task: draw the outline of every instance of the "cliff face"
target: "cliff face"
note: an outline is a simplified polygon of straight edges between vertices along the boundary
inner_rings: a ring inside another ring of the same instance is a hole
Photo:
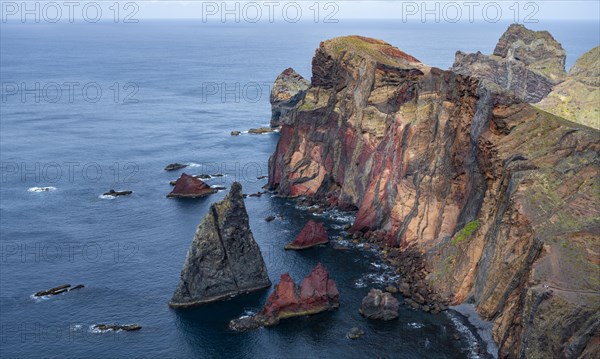
[[[262,255],[249,227],[249,221],[242,195],[242,186],[236,181],[231,187],[230,193],[220,202],[211,205],[210,209],[198,227],[181,272],[180,281],[169,304],[173,307],[187,307],[216,301],[240,294],[268,287],[271,285]]]
[[[329,40],[321,44],[314,57],[311,85],[298,104],[288,112],[276,150],[270,160],[269,185],[288,197],[307,196],[339,208],[359,208],[352,232],[367,232],[389,245],[422,252],[430,273],[428,284],[457,303],[468,301],[474,303],[481,314],[495,323],[494,336],[503,357],[589,357],[600,354],[600,296],[600,237],[599,132],[568,122],[525,104],[507,94],[498,93],[473,78],[430,67],[382,41],[355,36]]]
[[[539,103],[536,106],[566,119],[598,129],[600,128],[600,45],[581,56],[576,62],[569,72],[564,82],[556,86],[551,93]]]
[[[479,52],[469,55],[458,50],[452,70],[457,73],[476,77],[490,81],[498,85],[502,89],[512,92],[516,97],[526,102],[535,103],[541,100],[552,91],[553,86],[563,81],[566,75],[565,68],[566,52],[558,42],[546,31],[533,31],[526,28],[522,25],[512,24],[499,40],[492,55],[484,55]]]

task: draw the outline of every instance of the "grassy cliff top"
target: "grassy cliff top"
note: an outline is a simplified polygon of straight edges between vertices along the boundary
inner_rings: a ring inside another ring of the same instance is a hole
[[[378,62],[390,66],[403,68],[412,67],[416,64],[420,64],[419,60],[407,54],[386,42],[381,40],[355,35],[334,38],[321,43],[321,48],[325,50],[333,56],[336,57],[342,54],[352,54]]]

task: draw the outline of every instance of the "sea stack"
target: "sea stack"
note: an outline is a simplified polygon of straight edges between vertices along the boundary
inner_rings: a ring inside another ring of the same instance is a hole
[[[328,243],[328,236],[327,232],[323,223],[312,221],[314,220],[309,220],[307,223],[295,239],[294,241],[285,246],[285,250],[300,250],[310,248],[322,244]]]
[[[307,277],[305,277],[300,288],[287,273],[281,275],[280,282],[275,286],[275,290],[268,298],[261,312],[252,317],[244,317],[230,321],[229,328],[236,330],[243,330],[254,329],[263,326],[273,326],[278,324],[281,319],[314,314],[339,308],[339,294],[335,282],[331,279],[325,267],[319,262]]]
[[[216,193],[218,190],[210,187],[210,186],[201,180],[192,176],[183,173],[180,177],[175,183],[173,190],[166,196],[169,198],[196,198],[206,196],[210,194]]]
[[[249,221],[242,195],[242,187],[240,183],[234,182],[231,187],[230,192],[222,201],[211,205],[209,211],[198,227],[190,249],[187,254],[178,285],[169,304],[172,307],[186,307],[203,304],[265,288],[271,285],[263,257],[249,227]]]

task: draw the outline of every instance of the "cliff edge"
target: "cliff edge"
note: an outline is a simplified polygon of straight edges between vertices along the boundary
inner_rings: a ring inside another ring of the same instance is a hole
[[[454,303],[472,302],[482,316],[494,322],[494,338],[498,344],[501,357],[598,357],[600,336],[600,168],[599,164],[600,132],[569,122],[528,105],[515,96],[484,84],[476,78],[427,66],[413,57],[382,41],[358,36],[348,36],[322,42],[313,57],[311,85],[295,107],[288,111],[275,152],[269,161],[269,186],[286,197],[306,196],[338,208],[359,210],[351,231],[378,237],[383,245],[421,253],[429,272],[427,283]]]

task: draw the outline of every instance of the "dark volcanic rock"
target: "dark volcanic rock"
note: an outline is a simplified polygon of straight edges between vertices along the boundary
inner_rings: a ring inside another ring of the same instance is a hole
[[[180,177],[175,183],[175,186],[171,192],[166,196],[169,198],[193,198],[202,197],[211,194],[216,193],[217,189],[212,188],[207,184],[199,179],[194,177],[183,173]]]
[[[277,78],[272,88],[270,98],[272,110],[272,115],[270,123],[272,127],[280,126],[285,119],[289,110],[295,106],[300,100],[309,86],[309,81],[305,79],[291,68],[288,68],[281,73]]]
[[[231,131],[230,134],[232,136],[239,136],[241,132],[239,131]]]
[[[261,127],[259,128],[252,128],[248,130],[248,133],[251,134],[262,134],[275,132],[275,129],[268,127]]]
[[[82,284],[77,285],[73,287],[72,288],[70,284],[65,284],[52,288],[48,290],[39,291],[34,294],[35,297],[40,297],[45,296],[56,295],[74,290],[84,288],[84,285]]]
[[[285,246],[285,249],[292,250],[298,250],[310,248],[318,245],[328,243],[328,234],[323,223],[312,221],[314,220],[309,220],[302,230],[294,240],[294,241]]]
[[[389,293],[380,291],[379,289],[371,289],[368,295],[363,298],[361,306],[359,310],[360,314],[369,319],[377,319],[386,321],[396,319],[398,318],[399,304],[398,300]]]
[[[242,186],[236,181],[231,187],[230,193],[220,202],[212,204],[209,211],[196,230],[195,236],[186,258],[181,274],[180,281],[169,304],[172,307],[186,307],[215,301],[240,294],[265,288],[271,285],[262,255],[249,227],[248,217],[242,196]]]
[[[173,171],[178,170],[184,168],[188,166],[187,164],[176,163],[172,163],[172,164],[167,165],[164,170],[167,171]]]
[[[278,324],[281,319],[300,316],[315,314],[325,311],[336,309],[339,307],[339,294],[335,282],[329,278],[329,274],[323,265],[319,263],[312,271],[309,275],[305,277],[300,287],[294,283],[293,279],[287,273],[282,275],[279,284],[276,285],[274,291],[268,298],[261,312],[253,317],[244,317],[232,320],[229,325],[230,328],[236,330],[245,330],[252,329],[263,326],[273,326]]]
[[[460,74],[472,76],[487,80],[512,93],[522,100],[531,103],[539,102],[552,90],[553,86],[563,81],[566,75],[565,68],[566,52],[558,42],[546,31],[533,31],[526,28],[522,25],[514,24],[501,36],[492,56],[484,55],[479,52],[472,54],[468,54],[458,51],[451,70]]]
[[[103,195],[107,196],[111,196],[115,197],[120,196],[124,196],[129,195],[133,193],[134,192],[129,190],[123,191],[116,191],[113,189],[112,189],[107,192],[103,193]]]

